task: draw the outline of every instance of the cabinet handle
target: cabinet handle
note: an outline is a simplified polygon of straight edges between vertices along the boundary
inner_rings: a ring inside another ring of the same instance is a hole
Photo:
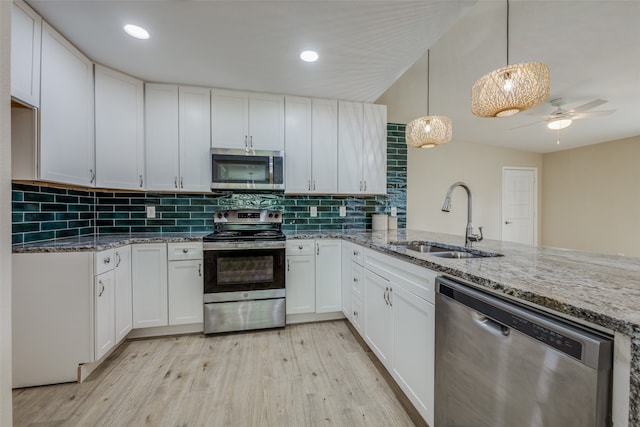
[[[143,188],[143,175],[139,175],[139,187],[142,188]]]
[[[119,253],[117,252],[115,253],[116,257],[116,263],[115,267],[118,267],[120,265],[121,261],[121,257]]]
[[[250,148],[253,149],[253,138],[251,134],[250,139]]]
[[[184,187],[184,180],[182,176],[180,178],[180,188],[183,189]]]
[[[110,257],[108,257],[104,259],[103,262],[105,264],[109,264],[111,261]]]
[[[95,175],[95,171],[94,173],[93,169],[90,169],[90,183],[94,183],[96,177]]]
[[[287,272],[290,272],[290,261],[291,260],[287,259]]]
[[[248,139],[248,135],[245,135],[245,152],[247,152],[248,154],[249,150]]]
[[[320,253],[320,250],[319,243],[316,243],[317,249],[317,255],[321,254]]]
[[[354,317],[358,317],[358,312],[356,311],[353,312]]]
[[[389,288],[388,299],[389,305],[392,307],[393,306],[392,301],[392,293],[393,289],[391,287]]]
[[[385,289],[384,296],[385,304],[388,305],[389,305],[388,295],[389,289],[387,286]]]
[[[199,277],[202,277],[202,265],[200,262],[198,265],[198,273]]]
[[[359,191],[363,191],[363,183],[361,180],[359,183]]]
[[[353,282],[357,282],[358,281],[357,277],[353,277]]]
[[[98,297],[101,297],[103,295],[105,288],[103,283],[102,280],[99,280],[99,285],[101,285],[101,288],[99,292]]]
[[[303,250],[303,246],[301,245],[299,245],[298,248],[299,250]]]
[[[311,191],[311,180],[308,180],[308,191]]]
[[[368,181],[364,180],[363,191],[365,191],[366,193],[367,187],[367,182]]]
[[[313,180],[313,191],[316,191],[316,182],[317,181]]]
[[[359,252],[357,251],[353,251],[353,256],[357,256],[355,257],[359,256]]]
[[[177,190],[178,186],[178,177],[176,176],[174,176],[174,188],[176,188]]]
[[[187,248],[183,248],[182,251],[185,255],[186,254],[188,253],[188,249]]]

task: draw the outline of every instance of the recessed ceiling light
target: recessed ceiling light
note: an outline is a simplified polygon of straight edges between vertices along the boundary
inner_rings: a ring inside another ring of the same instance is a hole
[[[150,37],[148,31],[143,28],[136,25],[130,24],[128,24],[124,26],[124,30],[125,32],[133,37],[140,39],[147,39]]]
[[[317,61],[319,57],[317,52],[309,50],[305,51],[303,51],[300,55],[300,57],[303,61],[308,62],[313,62]]]

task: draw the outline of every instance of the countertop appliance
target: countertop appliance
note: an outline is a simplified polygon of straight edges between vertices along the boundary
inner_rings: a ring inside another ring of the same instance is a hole
[[[284,151],[279,151],[230,149],[222,148],[211,148],[211,190],[285,190],[285,180]]]
[[[440,427],[466,426],[483,427],[511,427],[515,426],[566,427],[571,426],[590,427],[611,426],[611,397],[612,339],[554,317],[480,291],[448,278],[441,277],[436,280],[435,393],[435,426]]]
[[[278,211],[262,210],[228,210],[214,212],[214,232],[203,238],[204,260],[204,334],[279,327],[285,327],[285,252],[286,238],[282,230],[282,213]]]

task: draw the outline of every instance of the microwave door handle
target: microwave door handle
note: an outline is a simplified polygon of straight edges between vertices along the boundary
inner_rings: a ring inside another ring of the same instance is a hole
[[[271,156],[269,158],[269,182],[270,184],[274,184],[274,158],[275,157]]]

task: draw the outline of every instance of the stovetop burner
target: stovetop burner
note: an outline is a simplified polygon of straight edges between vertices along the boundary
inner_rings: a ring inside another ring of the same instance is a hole
[[[282,231],[282,213],[278,211],[262,210],[227,210],[214,212],[214,232],[204,237],[203,240],[207,242],[224,242],[277,241],[286,240],[286,237]]]

